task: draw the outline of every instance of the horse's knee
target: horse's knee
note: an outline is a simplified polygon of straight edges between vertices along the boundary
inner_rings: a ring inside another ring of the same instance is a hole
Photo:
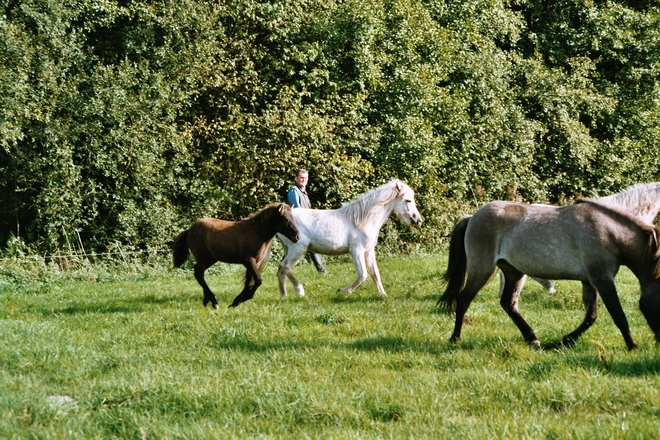
[[[508,314],[514,311],[517,311],[517,304],[513,302],[511,298],[506,296],[501,296],[500,299],[500,305],[504,311]]]

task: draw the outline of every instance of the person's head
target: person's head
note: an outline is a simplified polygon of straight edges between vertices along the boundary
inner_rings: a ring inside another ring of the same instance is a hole
[[[299,169],[296,174],[295,181],[297,185],[304,188],[307,185],[308,181],[308,171],[304,169]]]

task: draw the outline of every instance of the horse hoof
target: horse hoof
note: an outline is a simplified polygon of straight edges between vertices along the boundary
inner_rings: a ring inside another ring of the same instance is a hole
[[[219,308],[219,304],[217,303],[213,303],[213,308],[216,310],[220,309]]]
[[[540,350],[542,349],[542,346],[539,340],[537,339],[530,342],[530,346],[535,349]]]

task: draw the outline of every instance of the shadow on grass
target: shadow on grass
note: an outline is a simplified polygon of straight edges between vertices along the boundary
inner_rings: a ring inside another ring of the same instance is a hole
[[[273,341],[261,342],[252,340],[248,334],[232,335],[228,338],[224,334],[219,336],[217,340],[211,343],[214,348],[224,350],[239,350],[257,353],[288,350],[299,351],[305,351],[316,348],[373,352],[385,351],[392,353],[402,353],[409,352],[438,355],[452,351],[456,348],[446,343],[440,344],[433,344],[426,341],[401,337],[372,337],[364,338],[351,342],[342,343],[330,342],[324,340],[312,341]]]
[[[569,361],[558,359],[550,359],[532,364],[529,368],[528,375],[536,379],[542,379],[553,373],[558,364],[568,362],[574,367],[578,367],[588,370],[596,370],[604,372],[610,375],[627,378],[648,377],[657,376],[660,372],[660,361],[657,357],[653,358],[628,360],[616,360],[617,356],[613,354],[610,356],[602,356],[601,353],[592,355],[584,354],[577,356]],[[569,347],[560,350],[572,350]],[[618,356],[626,356],[626,354],[622,354]]]
[[[447,343],[443,343],[439,344],[413,338],[396,337],[388,336],[378,336],[365,338],[352,342],[343,345],[344,348],[363,351],[385,351],[394,353],[403,352],[414,352],[437,355],[453,351],[454,347]]]
[[[613,360],[608,370],[610,374],[622,377],[638,377],[657,376],[660,372],[660,359],[656,358],[639,360],[621,361],[617,361]],[[599,363],[603,362],[597,358],[596,359]]]
[[[352,294],[340,293],[335,293],[333,297],[330,300],[331,303],[338,304],[345,304],[368,303],[372,303],[383,302],[387,300],[387,297],[384,297],[378,294],[371,294],[367,293],[363,294],[350,293]]]
[[[27,310],[30,313],[44,316],[61,315],[72,315],[102,313],[106,314],[123,313],[140,313],[151,305],[167,304],[174,302],[182,302],[181,296],[167,296],[167,297],[151,295],[145,295],[145,296],[123,299],[116,301],[110,301],[103,303],[81,303],[59,308],[46,306],[40,307],[31,307]]]

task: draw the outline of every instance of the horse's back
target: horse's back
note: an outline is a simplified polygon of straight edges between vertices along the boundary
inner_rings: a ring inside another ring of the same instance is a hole
[[[336,255],[348,253],[350,244],[356,237],[356,233],[355,229],[341,212],[335,209],[324,210],[297,208],[291,211],[301,236],[301,245],[307,245],[308,249],[314,252],[330,255]]]
[[[608,216],[588,206],[571,205],[562,207],[557,207],[546,205],[530,205],[514,202],[495,201],[485,205],[473,215],[466,232],[466,252],[473,255],[473,260],[478,258],[488,260],[492,264],[504,261],[524,273],[534,276],[547,278],[582,279],[586,271],[586,265],[599,260],[606,264],[617,257],[612,255],[612,250],[607,237],[603,237],[603,231],[608,229]]]
[[[254,234],[247,230],[247,223],[229,221],[213,218],[203,218],[196,221],[188,230],[188,245],[197,260],[201,259],[219,261],[227,263],[242,263],[245,258],[251,254],[255,254],[260,247],[269,245],[266,243],[253,244]]]

